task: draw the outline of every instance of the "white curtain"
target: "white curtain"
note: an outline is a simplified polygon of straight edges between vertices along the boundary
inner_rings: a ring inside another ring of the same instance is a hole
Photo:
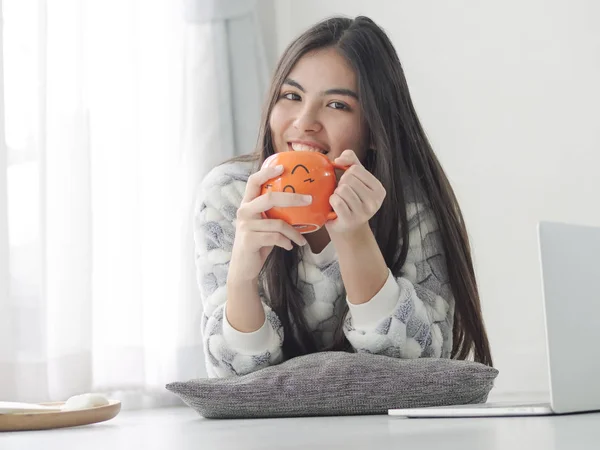
[[[166,382],[204,376],[200,329],[201,306],[194,277],[191,211],[195,188],[205,173],[218,162],[254,148],[266,75],[253,1],[96,0],[3,0],[2,56],[0,60],[0,318],[0,399],[28,401],[62,400],[82,392],[98,391],[122,399],[125,408],[170,404],[177,400],[163,389]]]

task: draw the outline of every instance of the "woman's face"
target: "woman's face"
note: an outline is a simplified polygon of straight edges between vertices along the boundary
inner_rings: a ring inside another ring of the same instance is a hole
[[[276,152],[294,151],[319,151],[326,154],[329,159],[333,161],[346,149],[352,149],[363,162],[367,149],[366,130],[359,106],[357,81],[355,73],[342,56],[333,47],[307,53],[298,61],[283,84],[277,101],[273,108],[269,119],[272,137]]]

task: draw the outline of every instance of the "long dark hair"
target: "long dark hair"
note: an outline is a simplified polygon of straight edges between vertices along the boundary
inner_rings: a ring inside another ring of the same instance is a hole
[[[365,167],[380,180],[388,193],[378,213],[369,222],[387,264],[395,276],[400,276],[407,256],[409,239],[405,198],[406,192],[401,179],[407,176],[419,184],[439,224],[450,284],[455,301],[452,358],[473,360],[492,366],[492,358],[483,320],[469,242],[461,211],[452,188],[428,140],[415,111],[402,67],[394,47],[383,30],[367,17],[348,18],[334,17],[323,21],[310,28],[289,45],[277,65],[263,113],[256,154],[257,166],[275,152],[269,122],[270,113],[278,99],[282,84],[298,60],[307,52],[328,47],[335,48],[350,64],[357,76],[360,104],[375,152],[369,151]],[[298,285],[299,248],[288,251],[275,247],[266,262],[261,275],[261,285],[272,307],[283,323],[285,334],[283,350],[287,358],[317,351],[317,344],[304,319],[302,295]],[[334,344],[329,350],[349,350],[349,346],[341,331],[341,323]]]

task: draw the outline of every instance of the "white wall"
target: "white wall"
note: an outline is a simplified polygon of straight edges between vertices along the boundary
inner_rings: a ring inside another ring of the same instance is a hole
[[[537,220],[546,219],[600,225],[600,176],[600,29],[597,25],[600,14],[600,2],[593,0],[463,1],[276,0],[277,52],[281,52],[293,36],[320,19],[333,14],[368,15],[387,30],[395,45],[406,72],[413,98],[421,119],[461,201],[472,241],[484,311],[496,364],[501,372],[494,394],[546,393],[548,386],[536,228]],[[582,342],[592,357],[598,344]],[[590,291],[590,296],[600,301],[599,293]],[[577,299],[566,299],[576,308]]]
[[[274,68],[279,52],[277,39],[276,14],[275,0],[257,0],[257,17],[258,23],[261,29],[261,38],[265,47],[265,55],[271,71]]]

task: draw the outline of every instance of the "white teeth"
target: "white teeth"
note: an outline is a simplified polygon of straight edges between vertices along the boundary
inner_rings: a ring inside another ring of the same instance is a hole
[[[291,143],[291,146],[294,151],[305,151],[322,152],[322,150],[314,147],[309,146],[304,144],[296,143]]]

